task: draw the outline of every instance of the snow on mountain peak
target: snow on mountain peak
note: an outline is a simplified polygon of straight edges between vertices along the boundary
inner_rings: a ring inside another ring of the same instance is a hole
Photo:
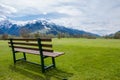
[[[12,24],[9,20],[2,20],[1,19],[0,24],[1,27],[10,28]]]

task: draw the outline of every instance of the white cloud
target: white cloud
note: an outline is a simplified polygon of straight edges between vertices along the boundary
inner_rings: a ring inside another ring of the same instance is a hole
[[[71,6],[61,6],[57,8],[59,10],[56,12],[66,14],[70,16],[78,16],[82,14],[83,13],[79,10],[75,8],[77,7]]]
[[[45,1],[41,0],[34,0],[36,1],[32,0],[28,0],[30,1],[24,0],[17,0],[17,3],[16,0],[10,0],[12,1],[6,0],[1,0],[0,2],[4,3],[4,4],[12,6],[17,8],[18,12],[16,13],[20,14],[24,14],[22,15],[29,14],[37,14],[45,12],[50,12],[56,10],[51,6],[57,4],[56,2],[58,1],[54,0],[43,0]]]
[[[68,15],[63,17],[54,19],[51,18],[51,21],[55,22],[58,24],[63,25],[74,28],[88,31],[100,34],[102,35],[115,32],[118,30],[120,30],[120,23],[119,25],[120,19],[120,0],[16,0],[0,0],[0,3],[4,3],[2,4],[0,4],[0,17],[2,18],[6,18],[7,16],[12,17],[16,17],[30,15],[36,15],[41,14],[46,15],[50,13],[58,13]]]
[[[16,9],[10,6],[4,5],[5,4],[0,4],[0,18],[7,18],[7,16],[11,15],[11,14],[16,12]]]

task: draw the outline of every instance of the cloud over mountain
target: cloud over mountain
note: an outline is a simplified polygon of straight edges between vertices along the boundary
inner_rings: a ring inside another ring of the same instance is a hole
[[[7,18],[8,15],[9,17],[12,13],[16,13],[17,12],[16,9],[10,6],[4,5],[5,4],[0,4],[0,18],[4,18],[3,19]]]
[[[120,9],[120,0],[34,0],[17,0],[19,1],[13,0],[0,0],[0,16],[1,14],[0,18],[8,18],[14,20],[23,21],[36,19],[40,18],[44,18],[49,19],[54,22],[58,24],[74,28],[81,30],[85,30],[91,32],[97,33],[103,35],[116,32],[116,31],[120,30]]]

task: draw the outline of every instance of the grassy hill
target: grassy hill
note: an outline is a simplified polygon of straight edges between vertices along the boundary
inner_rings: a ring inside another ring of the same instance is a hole
[[[12,55],[11,49],[8,46],[7,41],[0,41],[0,80],[63,80],[61,79],[66,78],[69,80],[120,80],[120,40],[108,39],[81,39],[69,38],[65,38],[63,39],[53,39],[53,47],[55,51],[61,51],[66,53],[66,54],[60,57],[56,58],[56,64],[57,68],[48,70],[45,74],[41,73],[41,68],[37,65],[32,65],[34,64],[27,63],[20,61],[15,65],[13,64]],[[28,60],[33,61],[39,63],[39,56],[31,55],[27,55],[28,59]],[[19,58],[23,56],[21,54],[17,54],[17,58]],[[46,62],[46,64],[50,64],[49,59],[47,59]]]

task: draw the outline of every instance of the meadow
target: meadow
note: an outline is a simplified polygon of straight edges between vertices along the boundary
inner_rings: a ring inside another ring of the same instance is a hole
[[[110,39],[89,39],[71,38],[65,38],[59,39],[55,38],[54,40],[53,38],[53,49],[56,51],[65,52],[65,55],[61,56],[56,58],[56,69],[50,69],[44,73],[41,72],[41,67],[37,65],[32,64],[21,61],[17,62],[14,66],[13,61],[11,49],[8,46],[8,41],[5,41],[1,40],[0,43],[0,80],[60,80],[64,79],[71,80],[120,80],[120,40]],[[40,61],[38,60],[40,60],[39,56],[32,55],[28,55],[27,53],[27,56],[28,60],[39,63]],[[17,58],[19,58],[23,56],[21,54],[17,54]],[[49,57],[46,61],[46,64],[49,64]]]

